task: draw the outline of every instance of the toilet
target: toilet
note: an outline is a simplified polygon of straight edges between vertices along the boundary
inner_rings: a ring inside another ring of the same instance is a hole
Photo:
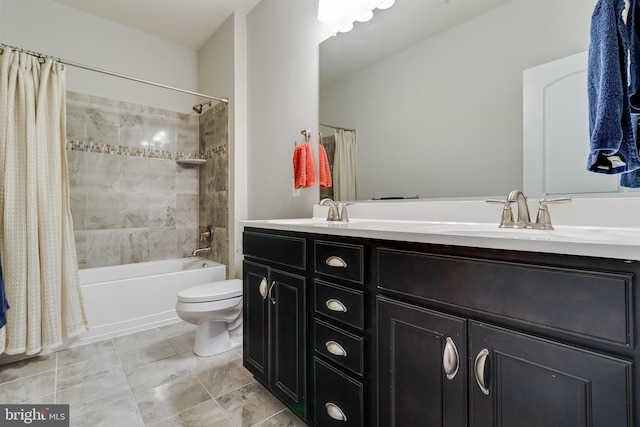
[[[238,279],[227,280],[207,283],[187,288],[178,293],[176,307],[177,315],[184,321],[197,325],[194,347],[194,353],[199,356],[209,356],[225,352],[242,344],[242,280]]]

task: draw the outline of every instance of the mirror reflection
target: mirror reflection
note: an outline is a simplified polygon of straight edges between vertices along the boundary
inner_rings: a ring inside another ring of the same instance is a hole
[[[589,27],[596,0],[398,0],[392,8],[377,12],[370,22],[356,24],[352,31],[329,38],[320,44],[320,127],[328,157],[345,144],[331,140],[338,129],[337,138],[355,136],[355,148],[348,150],[355,159],[352,173],[357,189],[347,196],[333,195],[337,200],[359,200],[407,197],[434,198],[467,197],[505,197],[511,190],[523,187],[523,70],[586,51],[589,44]],[[577,160],[586,164],[589,142],[584,140],[584,157]]]

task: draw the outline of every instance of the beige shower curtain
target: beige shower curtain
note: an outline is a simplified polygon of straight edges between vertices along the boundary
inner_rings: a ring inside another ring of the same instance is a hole
[[[72,221],[70,209],[65,144],[66,139],[65,74],[63,65],[49,58],[43,59],[2,46],[0,60],[0,248],[6,295],[10,308],[7,312],[7,325],[0,330],[0,352],[33,354],[59,346],[64,338],[74,336],[88,329],[80,291]]]
[[[340,129],[335,132],[336,143],[333,170],[333,191],[335,200],[348,201],[353,201],[357,200],[356,187],[356,132],[352,130],[344,130]]]

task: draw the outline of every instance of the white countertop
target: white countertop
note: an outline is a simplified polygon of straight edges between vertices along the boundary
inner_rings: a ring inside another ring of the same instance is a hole
[[[636,197],[617,198],[575,199],[570,203],[549,206],[555,230],[498,228],[501,205],[490,205],[481,200],[449,201],[427,201],[391,203],[365,203],[349,206],[350,222],[326,222],[326,207],[314,206],[314,217],[308,218],[253,220],[239,222],[241,226],[387,240],[499,249],[589,256],[640,261],[640,214],[640,198]],[[535,220],[534,204],[530,201],[531,218]]]

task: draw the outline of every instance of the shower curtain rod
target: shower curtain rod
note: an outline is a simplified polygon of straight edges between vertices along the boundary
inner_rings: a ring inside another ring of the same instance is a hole
[[[354,131],[355,133],[356,129],[351,129],[340,127],[320,123],[320,126],[322,126],[335,129],[337,130]]]
[[[41,58],[46,58],[50,57],[55,60],[65,65],[83,69],[129,80],[174,91],[180,92],[193,95],[200,97],[219,101],[225,103],[229,102],[229,98],[221,98],[195,92],[155,82],[102,69],[54,57],[8,45],[0,44],[0,56],[5,48],[7,48]]]

